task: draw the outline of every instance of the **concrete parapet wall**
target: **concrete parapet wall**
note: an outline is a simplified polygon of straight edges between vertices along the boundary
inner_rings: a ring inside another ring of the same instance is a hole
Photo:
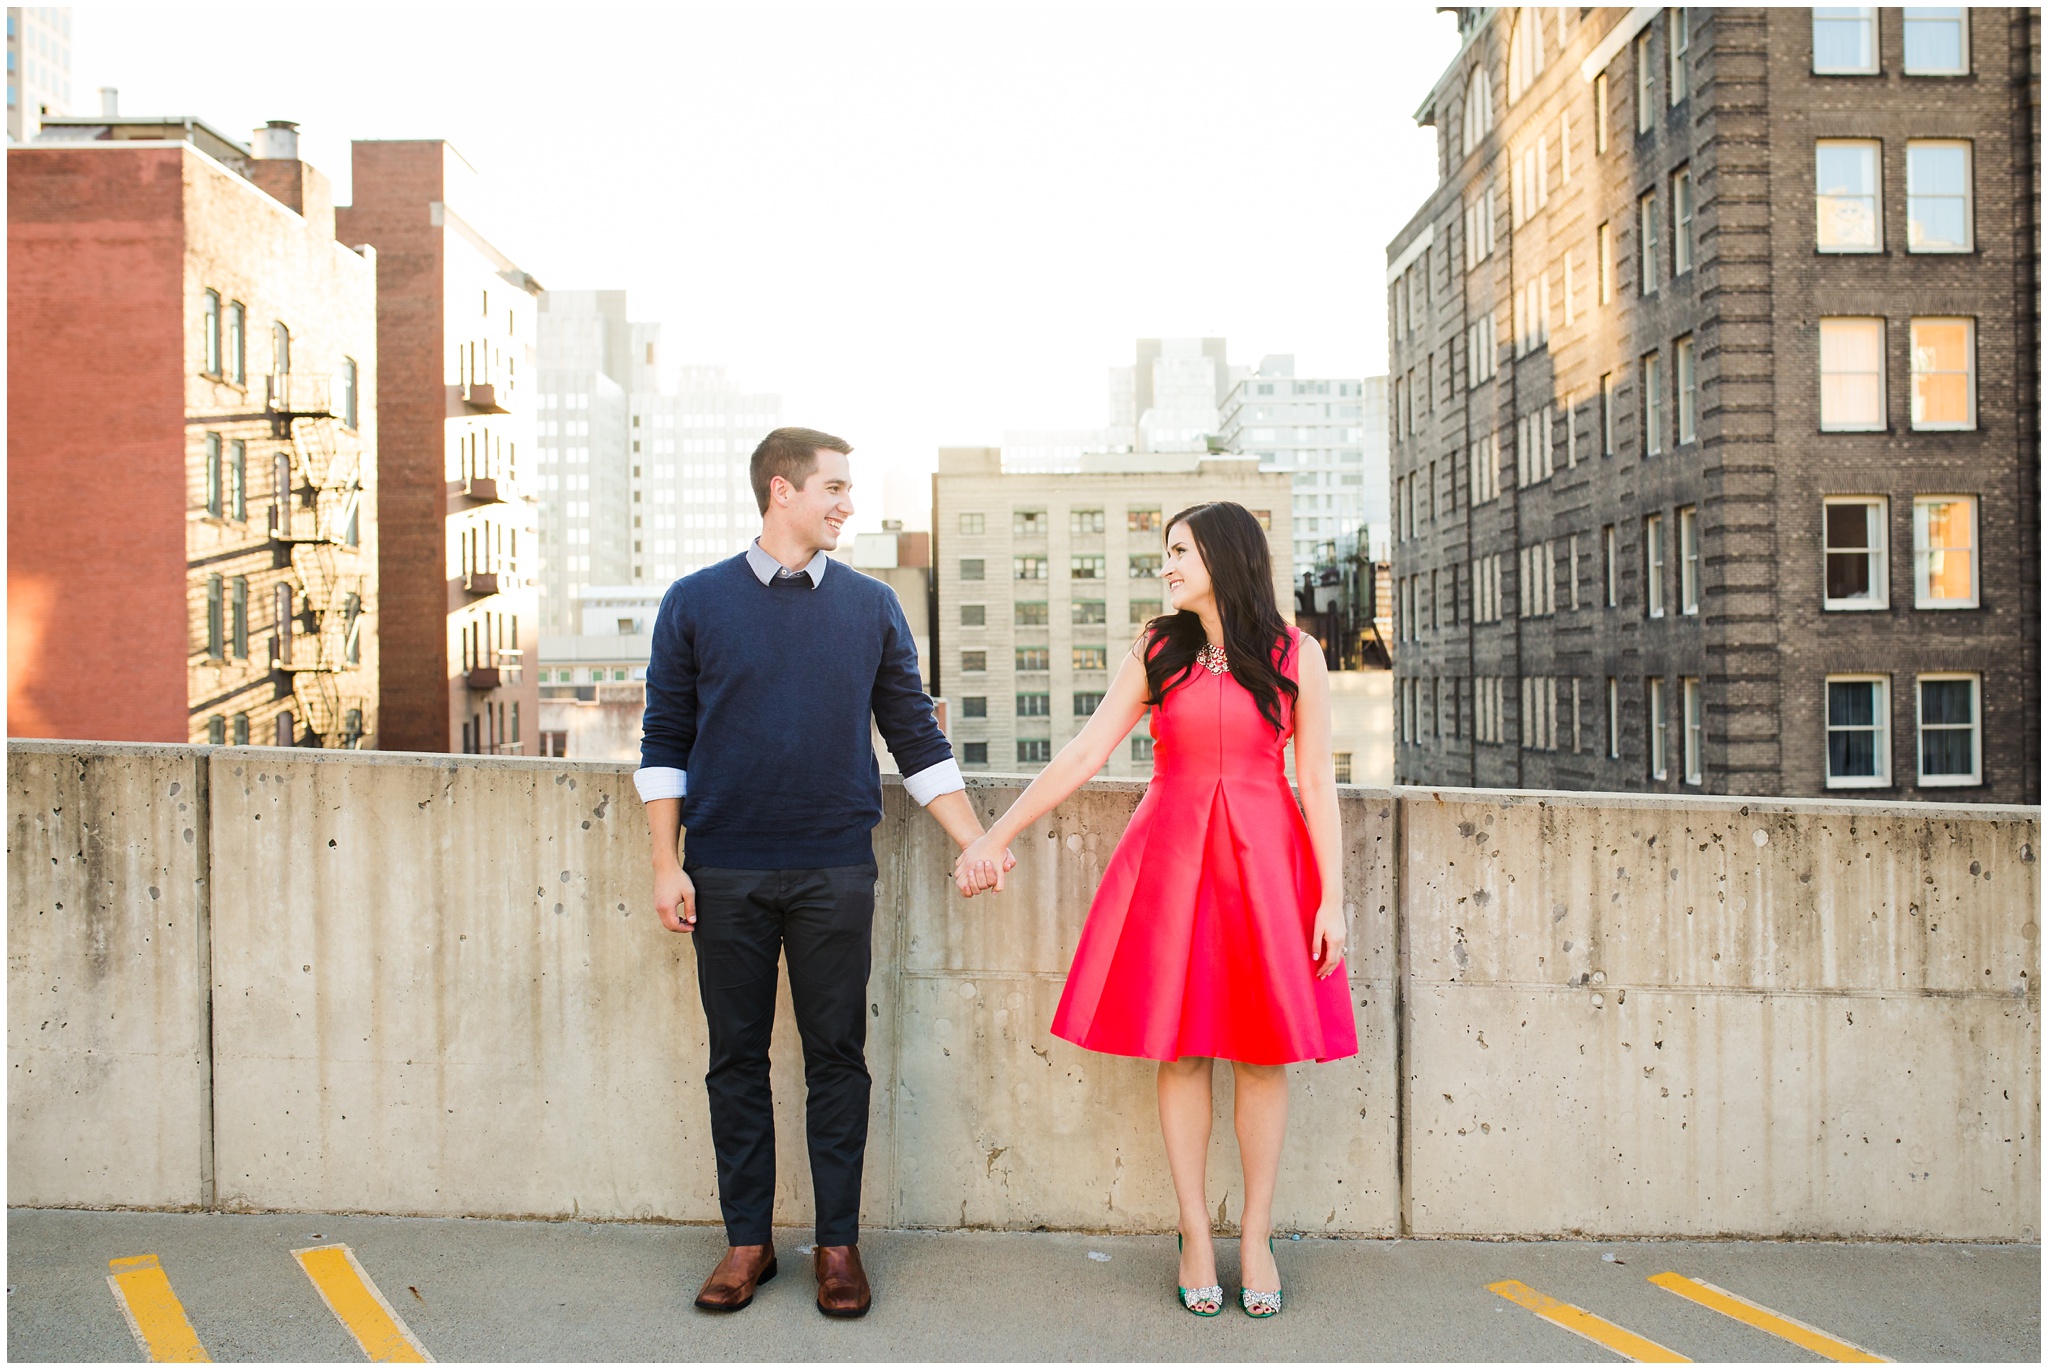
[[[1343,792],[1357,1058],[1298,1068],[1276,1219],[1284,1229],[1370,1235],[1731,1234],[2031,1239],[2038,1230],[2038,811],[2001,808],[1412,790]],[[324,1210],[717,1221],[703,1076],[705,1039],[690,942],[660,931],[648,906],[646,828],[625,765],[533,759],[14,742],[9,745],[9,1191],[14,1204]],[[1094,781],[1022,838],[1009,891],[967,903],[949,887],[950,843],[891,780],[876,841],[879,876],[869,1052],[875,1087],[864,1217],[877,1225],[1168,1230],[1175,1220],[1148,1063],[1083,1053],[1047,1030],[1095,884],[1143,789],[1141,782]],[[785,992],[776,1033],[781,1220],[808,1222],[800,1055]],[[1220,1070],[1211,1198],[1230,1223],[1239,1211],[1228,1070]],[[976,806],[998,813],[1023,781],[974,780]]]

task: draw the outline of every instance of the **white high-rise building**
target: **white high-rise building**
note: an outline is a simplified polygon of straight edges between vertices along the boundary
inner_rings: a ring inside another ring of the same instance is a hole
[[[632,575],[628,530],[631,511],[628,438],[631,333],[624,291],[545,291],[539,298],[537,354],[539,375],[535,487],[540,503],[541,557],[538,565],[542,635],[571,631],[575,602],[587,585],[623,585]]]
[[[767,434],[782,424],[780,395],[745,391],[719,366],[686,366],[660,389],[636,390],[631,397],[632,571],[635,582],[661,586],[743,550],[760,529],[760,514],[749,477],[750,457]],[[639,340],[651,372],[658,339],[650,333]]]
[[[1224,450],[1258,457],[1262,469],[1292,476],[1294,563],[1305,568],[1336,559],[1364,539],[1369,553],[1386,547],[1389,528],[1388,453],[1384,376],[1361,380],[1296,378],[1292,355],[1266,356],[1255,373],[1238,380],[1224,401],[1218,432]]]
[[[7,7],[7,131],[10,142],[30,142],[38,136],[42,117],[68,114],[71,102],[71,7]]]

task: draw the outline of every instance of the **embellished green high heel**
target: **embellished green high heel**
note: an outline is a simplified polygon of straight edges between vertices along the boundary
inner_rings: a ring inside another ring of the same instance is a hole
[[[1240,1293],[1241,1303],[1246,1313],[1253,1318],[1269,1318],[1276,1315],[1282,1310],[1284,1289],[1276,1289],[1272,1291],[1255,1291],[1241,1286]],[[1273,1252],[1272,1241],[1269,1236],[1268,1243],[1269,1255]]]
[[[1184,1308],[1189,1312],[1201,1317],[1214,1317],[1220,1313],[1223,1302],[1221,1285],[1217,1284],[1191,1289],[1176,1285],[1179,1298]],[[1183,1248],[1184,1242],[1182,1234],[1176,1233],[1177,1252]],[[1210,1305],[1205,1308],[1201,1304]]]

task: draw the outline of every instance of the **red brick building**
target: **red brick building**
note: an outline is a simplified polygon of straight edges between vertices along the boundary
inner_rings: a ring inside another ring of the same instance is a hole
[[[336,211],[344,238],[374,246],[377,267],[380,424],[385,446],[380,497],[383,669],[381,746],[404,750],[514,753],[530,749],[539,720],[535,673],[524,668],[538,639],[538,594],[529,570],[539,551],[535,511],[519,480],[532,452],[536,283],[467,221],[476,174],[445,141],[357,141],[353,151],[353,204]]]
[[[9,733],[18,736],[173,742],[373,746],[378,735],[376,339],[375,263],[337,241],[327,179],[299,160],[290,124],[263,129],[253,151],[192,118],[149,119],[49,119],[41,141],[8,148]]]

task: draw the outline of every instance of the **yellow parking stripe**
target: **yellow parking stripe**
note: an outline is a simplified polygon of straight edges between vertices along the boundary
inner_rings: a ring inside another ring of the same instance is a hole
[[[1670,1272],[1648,1277],[1650,1282],[1673,1293],[1834,1361],[1849,1363],[1887,1362],[1889,1358],[1880,1356],[1707,1282]]]
[[[208,1362],[212,1361],[196,1335],[155,1254],[109,1260],[108,1283],[141,1351],[151,1362]]]
[[[357,1341],[372,1362],[426,1362],[434,1360],[394,1311],[346,1244],[337,1244],[301,1249],[292,1252],[331,1311]]]
[[[1541,1293],[1516,1280],[1506,1280],[1486,1286],[1490,1291],[1533,1312],[1556,1325],[1596,1343],[1628,1360],[1639,1362],[1690,1363],[1690,1358],[1682,1356],[1661,1345],[1577,1307]]]

